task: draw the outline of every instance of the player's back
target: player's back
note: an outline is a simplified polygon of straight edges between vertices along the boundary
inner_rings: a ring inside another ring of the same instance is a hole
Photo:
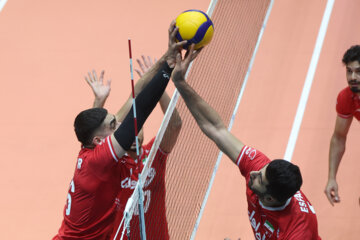
[[[278,239],[298,239],[317,240],[321,239],[318,234],[318,227],[316,214],[314,209],[310,202],[302,192],[298,191],[292,198],[289,206],[279,213],[278,220],[279,228],[279,232]]]
[[[114,225],[114,220],[116,213],[118,201],[116,198],[120,188],[120,174],[121,162],[118,163],[108,156],[107,151],[102,147],[91,149],[84,148],[80,151],[75,169],[74,176],[70,184],[67,197],[67,202],[64,209],[64,218],[58,234],[54,239],[84,239],[88,240],[93,239],[109,239],[111,233]]]

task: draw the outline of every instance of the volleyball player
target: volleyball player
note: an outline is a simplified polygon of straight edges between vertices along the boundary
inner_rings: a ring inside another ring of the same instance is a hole
[[[165,179],[166,163],[167,157],[173,148],[181,129],[182,121],[176,109],[174,110],[160,144],[159,148],[156,152],[148,177],[145,182],[143,190],[144,194],[144,204],[146,235],[147,239],[169,239],[166,217],[165,200]],[[123,217],[125,206],[135,187],[139,176],[147,159],[155,139],[154,137],[146,144],[142,145],[144,138],[144,132],[142,129],[139,133],[140,156],[139,157],[140,161],[136,164],[137,155],[135,142],[123,158],[129,163],[129,170],[122,175],[120,180],[121,184],[121,188],[118,195],[119,205],[117,216],[115,222],[115,228],[111,239],[114,239],[118,227]],[[110,92],[110,81],[104,82],[104,71],[102,71],[99,78],[97,78],[96,72],[88,73],[88,77],[85,78],[92,89],[95,96],[93,107],[103,107]],[[139,74],[140,79],[135,86],[136,92],[145,85],[143,76],[149,71],[153,63],[151,58],[142,56],[142,61],[137,60],[141,70],[134,70]],[[139,220],[137,208],[131,220],[131,239],[140,239]],[[124,118],[124,113],[130,110],[132,102],[132,96],[131,93],[127,101],[116,115],[119,122]],[[165,114],[171,99],[165,91],[159,101],[162,112]],[[122,228],[121,228],[118,235],[117,239],[120,239]],[[127,239],[126,234],[123,239]]]
[[[349,129],[354,118],[360,121],[360,45],[355,45],[348,49],[343,56],[342,61],[346,68],[346,77],[348,86],[338,93],[336,107],[337,115],[334,132],[331,139],[329,154],[329,164],[328,181],[325,189],[325,193],[330,203],[334,206],[334,203],[339,203],[340,201],[338,190],[338,185],[336,179],[336,175],[342,158],[345,151],[346,140]],[[359,203],[360,205],[360,198]]]
[[[134,119],[132,108],[128,113],[120,125],[115,116],[109,113],[104,108],[93,108],[80,112],[76,118],[74,124],[76,136],[82,145],[76,162],[74,175],[71,181],[67,196],[67,202],[64,209],[64,218],[58,233],[53,239],[94,239],[98,240],[109,239],[114,227],[114,221],[117,207],[119,207],[118,195],[121,185],[120,178],[129,168],[129,162],[123,158],[135,140]],[[151,80],[139,94],[136,99],[138,129],[141,129],[144,123],[161,97],[167,85],[174,66],[176,54],[186,41],[175,43],[175,37],[177,30],[174,20],[169,27],[169,42],[168,49],[159,61],[153,67],[155,74],[151,78],[151,72],[147,75]],[[191,52],[187,57],[192,57]]]
[[[246,182],[246,193],[248,205],[248,213],[250,222],[255,238],[259,240],[278,239],[305,240],[317,240],[321,238],[318,235],[318,228],[316,215],[313,207],[300,188],[302,184],[302,177],[299,168],[295,165],[287,161],[280,159],[271,161],[268,157],[258,150],[252,147],[245,145],[238,139],[228,131],[218,113],[210,106],[194,91],[190,85],[185,82],[185,75],[189,62],[183,61],[181,55],[178,53],[176,65],[173,72],[172,79],[190,111],[203,133],[215,143],[233,162],[238,167]]]

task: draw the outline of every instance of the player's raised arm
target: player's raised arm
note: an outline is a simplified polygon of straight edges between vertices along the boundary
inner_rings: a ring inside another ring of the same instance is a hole
[[[110,93],[111,87],[111,79],[107,80],[105,84],[104,79],[104,70],[100,72],[100,77],[98,78],[95,70],[91,71],[93,72],[88,72],[88,76],[85,76],[85,79],[91,88],[93,92],[95,97],[93,105],[93,108],[100,108],[104,107],[106,100]]]
[[[228,131],[218,113],[196,93],[194,89],[189,84],[185,82],[185,74],[188,68],[192,55],[197,53],[193,53],[193,46],[191,46],[190,51],[182,62],[180,53],[179,55],[178,53],[176,65],[172,75],[173,82],[184,100],[188,108],[202,131],[205,135],[215,142],[219,149],[225,153],[235,164],[240,152],[244,145]]]
[[[137,126],[139,131],[161,97],[169,81],[173,67],[175,66],[176,59],[176,55],[180,50],[186,41],[176,43],[175,36],[178,30],[175,26],[174,20],[169,27],[169,39],[168,50],[158,62],[154,66],[160,67],[154,76],[136,98],[135,102],[137,111]],[[135,132],[133,110],[131,109],[126,116],[119,127],[111,136],[112,143],[117,156],[120,157],[130,148],[135,139]]]
[[[172,150],[176,142],[182,126],[182,121],[180,116],[176,108],[175,108],[169,122],[163,137],[160,145],[160,149],[165,152],[170,153]],[[141,69],[135,69],[135,70],[141,78],[154,64],[157,60],[156,59],[152,60],[152,58],[148,56],[149,57],[142,56],[142,60],[136,59]],[[165,91],[159,101],[162,112],[165,114],[171,100],[169,96],[166,91]]]
[[[160,70],[164,63],[167,62],[172,69],[175,65],[175,59],[176,53],[179,49],[181,47],[185,45],[186,41],[176,43],[175,38],[178,28],[175,28],[175,20],[170,27],[168,31],[169,31],[169,35],[168,50],[160,59],[153,64],[151,58],[146,58],[142,56],[143,63],[138,59],[137,61],[142,71],[143,72],[137,71],[140,76],[140,78],[137,82],[134,87],[135,96],[137,96],[140,92]],[[132,105],[132,94],[130,94],[126,102],[119,110],[116,115],[117,121],[122,122],[126,115],[129,111]]]

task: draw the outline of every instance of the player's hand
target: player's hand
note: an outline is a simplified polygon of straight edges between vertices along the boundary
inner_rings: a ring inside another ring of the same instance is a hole
[[[152,67],[157,60],[155,57],[154,61],[153,61],[150,56],[145,57],[144,55],[141,56],[142,60],[142,61],[139,59],[137,59],[137,62],[140,68],[140,71],[139,69],[135,69],[140,78]]]
[[[103,101],[105,101],[109,95],[110,94],[111,86],[111,79],[107,80],[105,84],[104,81],[104,69],[101,73],[99,79],[94,69],[92,72],[88,72],[88,78],[86,75],[85,78],[86,81],[92,89],[95,96],[96,100]]]
[[[340,199],[338,193],[338,185],[335,179],[329,179],[327,185],[325,189],[325,193],[328,199],[332,206],[334,206],[334,203],[339,203],[340,201]]]
[[[165,59],[170,67],[173,68],[175,65],[176,61],[176,57],[177,53],[179,53],[183,47],[187,42],[186,40],[180,42],[176,42],[176,35],[178,31],[178,27],[175,26],[176,23],[175,20],[173,20],[170,25],[169,29],[168,30],[169,36],[168,49],[166,53],[165,54]]]
[[[174,82],[177,82],[185,80],[185,75],[188,69],[191,62],[192,61],[198,56],[201,50],[202,49],[196,50],[194,50],[195,45],[193,43],[187,51],[183,59],[181,53],[178,53],[176,59],[176,64],[174,69],[172,73],[172,78]]]

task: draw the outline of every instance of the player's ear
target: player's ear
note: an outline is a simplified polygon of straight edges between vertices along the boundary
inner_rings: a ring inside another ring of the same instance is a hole
[[[99,145],[102,141],[102,139],[98,136],[94,136],[92,140],[92,144],[96,146],[97,145]]]

